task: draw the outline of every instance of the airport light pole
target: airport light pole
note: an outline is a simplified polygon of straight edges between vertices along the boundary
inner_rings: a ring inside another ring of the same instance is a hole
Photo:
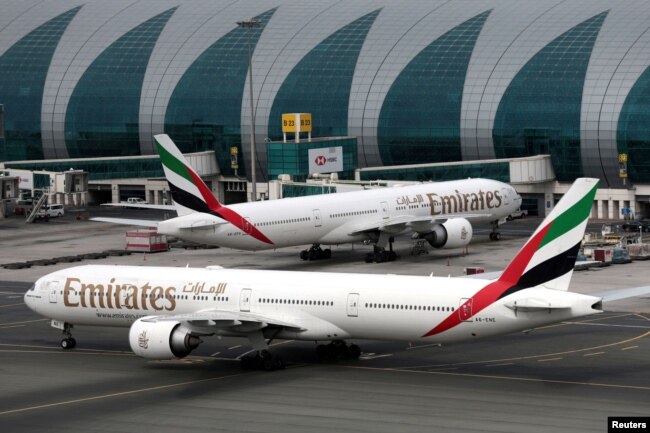
[[[256,188],[256,152],[255,129],[255,113],[253,101],[253,84],[252,61],[252,50],[251,33],[253,28],[262,26],[259,20],[250,19],[250,20],[237,22],[238,27],[247,28],[248,42],[249,85],[249,90],[251,126],[251,171],[252,193],[252,201],[257,201]]]

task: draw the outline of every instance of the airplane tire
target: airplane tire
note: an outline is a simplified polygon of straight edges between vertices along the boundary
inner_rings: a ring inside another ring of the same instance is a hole
[[[76,344],[76,341],[72,338],[63,338],[60,343],[61,347],[65,350],[68,350],[74,348]]]
[[[300,258],[305,261],[309,259],[309,254],[307,250],[302,250],[300,253]]]
[[[264,356],[262,360],[262,369],[266,371],[270,371],[274,370],[274,361],[272,357],[270,356]]]
[[[324,252],[323,256],[326,260],[327,259],[331,258],[331,249],[325,249]]]
[[[351,357],[349,348],[347,345],[343,344],[339,346],[338,345],[336,352],[336,359],[348,359]]]
[[[323,362],[327,360],[328,354],[327,346],[321,344],[317,346],[316,351],[316,356],[319,362]]]
[[[359,346],[355,344],[351,344],[349,347],[349,355],[350,359],[359,359],[359,358],[361,354],[361,350]]]
[[[285,363],[282,357],[276,356],[274,356],[273,359],[273,368],[274,370],[278,370],[285,369],[286,367]]]

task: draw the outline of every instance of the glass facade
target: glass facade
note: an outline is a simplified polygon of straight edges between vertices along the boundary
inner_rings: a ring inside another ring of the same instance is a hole
[[[342,28],[327,38],[302,58],[283,83],[274,100],[269,119],[268,136],[275,141],[282,138],[281,119],[282,113],[312,113],[312,137],[327,137],[346,136],[348,132],[348,108],[351,84],[359,55],[367,34],[380,11],[376,10],[358,19]]]
[[[647,14],[649,7],[643,0],[566,0],[549,3],[530,0],[411,0],[407,3],[383,0],[365,0],[361,2],[220,2],[181,0],[170,3],[139,0],[116,2],[93,0],[54,2],[0,0],[0,105],[4,105],[6,140],[0,139],[0,158],[12,161],[147,155],[155,152],[151,134],[168,132],[184,152],[214,150],[223,174],[231,177],[230,148],[238,148],[239,175],[250,177],[250,155],[247,75],[249,37],[253,49],[254,94],[257,122],[258,180],[273,176],[265,170],[280,163],[276,159],[269,164],[264,138],[281,139],[281,113],[310,112],[313,116],[313,137],[358,136],[361,167],[483,160],[549,153],[559,181],[569,181],[580,175],[599,177],[603,187],[620,188],[617,155],[621,150],[630,154],[629,177],[634,183],[650,182],[650,132],[645,125],[649,110],[650,43]],[[236,21],[256,17],[263,26],[249,30],[237,27]],[[422,172],[408,178],[427,179],[431,176]]]
[[[417,55],[403,70],[392,85],[383,104],[379,119],[377,134],[379,149],[383,163],[387,165],[414,164],[420,162],[424,159],[429,162],[462,161],[460,142],[461,104],[467,69],[477,39],[490,11],[486,11],[462,23],[434,41]]]
[[[163,28],[177,8],[172,8],[146,21],[125,34],[112,44],[95,60],[85,72],[75,88],[67,108],[65,126],[66,145],[70,157],[127,156],[140,154],[139,135],[139,119],[140,99],[144,77],[150,55]]]
[[[239,156],[237,175],[245,175],[246,171],[241,144],[241,117],[242,98],[247,95],[245,87],[248,70],[248,49],[249,37],[253,51],[265,27],[276,10],[272,9],[256,17],[261,27],[245,28],[237,27],[221,38],[202,53],[199,57],[187,70],[175,88],[168,105],[165,117],[165,132],[170,135],[183,152],[195,152],[214,149],[222,175],[233,175],[235,171],[231,168],[230,147],[237,147]]]
[[[16,160],[43,159],[43,152],[41,138],[41,108],[44,85],[52,57],[62,35],[81,7],[76,7],[44,23],[17,42],[0,57],[0,104],[4,104],[5,136],[2,158],[9,161]]]
[[[335,186],[323,185],[322,186],[306,185],[282,184],[282,198],[299,197],[317,195],[328,194],[337,192],[337,188]]]
[[[571,181],[583,174],[580,143],[580,120],[585,76],[593,47],[607,12],[603,12],[585,21],[562,34],[533,56],[517,74],[508,87],[499,105],[494,123],[493,136],[496,158],[520,157],[541,154],[550,154],[557,179],[561,181]]]
[[[428,166],[378,169],[376,170],[364,170],[360,172],[360,181],[367,181],[384,180],[415,181],[425,182],[432,181],[443,181],[468,178],[487,178],[506,182],[510,181],[509,162],[499,162],[497,163],[483,163],[442,166]]]
[[[618,122],[617,139],[619,153],[628,153],[628,158],[627,168],[629,177],[632,182],[650,182],[650,67],[648,67],[637,81],[625,100]]]
[[[358,162],[357,153],[357,139],[349,137],[324,140],[317,140],[310,142],[304,142],[299,143],[291,142],[271,142],[267,144],[268,166],[268,171],[269,179],[276,179],[279,174],[289,174],[297,181],[304,181],[309,175],[309,165],[308,150],[313,149],[335,147],[341,146],[343,153],[343,172],[338,173],[339,179],[354,179],[354,171],[357,167]]]

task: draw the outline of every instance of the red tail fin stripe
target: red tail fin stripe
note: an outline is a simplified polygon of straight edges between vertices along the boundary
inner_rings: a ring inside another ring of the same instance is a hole
[[[465,306],[471,307],[472,317],[489,306],[501,297],[505,291],[516,285],[523,274],[530,261],[550,228],[551,224],[548,225],[535,234],[516,256],[497,281],[492,282],[481,289],[470,299],[453,312],[435,327],[424,335],[424,338],[444,332],[456,326],[461,323],[459,311],[463,311]]]
[[[523,274],[530,261],[542,242],[547,233],[550,229],[552,222],[543,228],[534,236],[533,236],[512,261],[500,276],[499,281],[505,282],[511,285],[515,285]]]
[[[192,179],[194,184],[199,190],[201,194],[203,199],[207,204],[209,208],[213,211],[218,212],[222,206],[207,187],[200,177],[192,170],[189,167],[185,166],[186,170],[190,175]]]
[[[197,174],[186,166],[188,172],[192,178],[193,182],[198,189],[210,209],[211,210],[241,230],[262,242],[264,242],[272,245],[274,243],[252,224],[245,221],[243,217],[236,212],[229,208],[221,205]]]

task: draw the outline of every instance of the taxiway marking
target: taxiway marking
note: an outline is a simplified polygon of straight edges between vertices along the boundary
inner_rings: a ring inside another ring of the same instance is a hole
[[[17,413],[62,406],[77,404],[92,401],[101,400],[150,392],[168,389],[176,387],[221,380],[248,374],[243,372],[234,374],[209,378],[175,383],[120,392],[93,396],[82,398],[26,407],[8,410],[0,412],[0,416]]]

